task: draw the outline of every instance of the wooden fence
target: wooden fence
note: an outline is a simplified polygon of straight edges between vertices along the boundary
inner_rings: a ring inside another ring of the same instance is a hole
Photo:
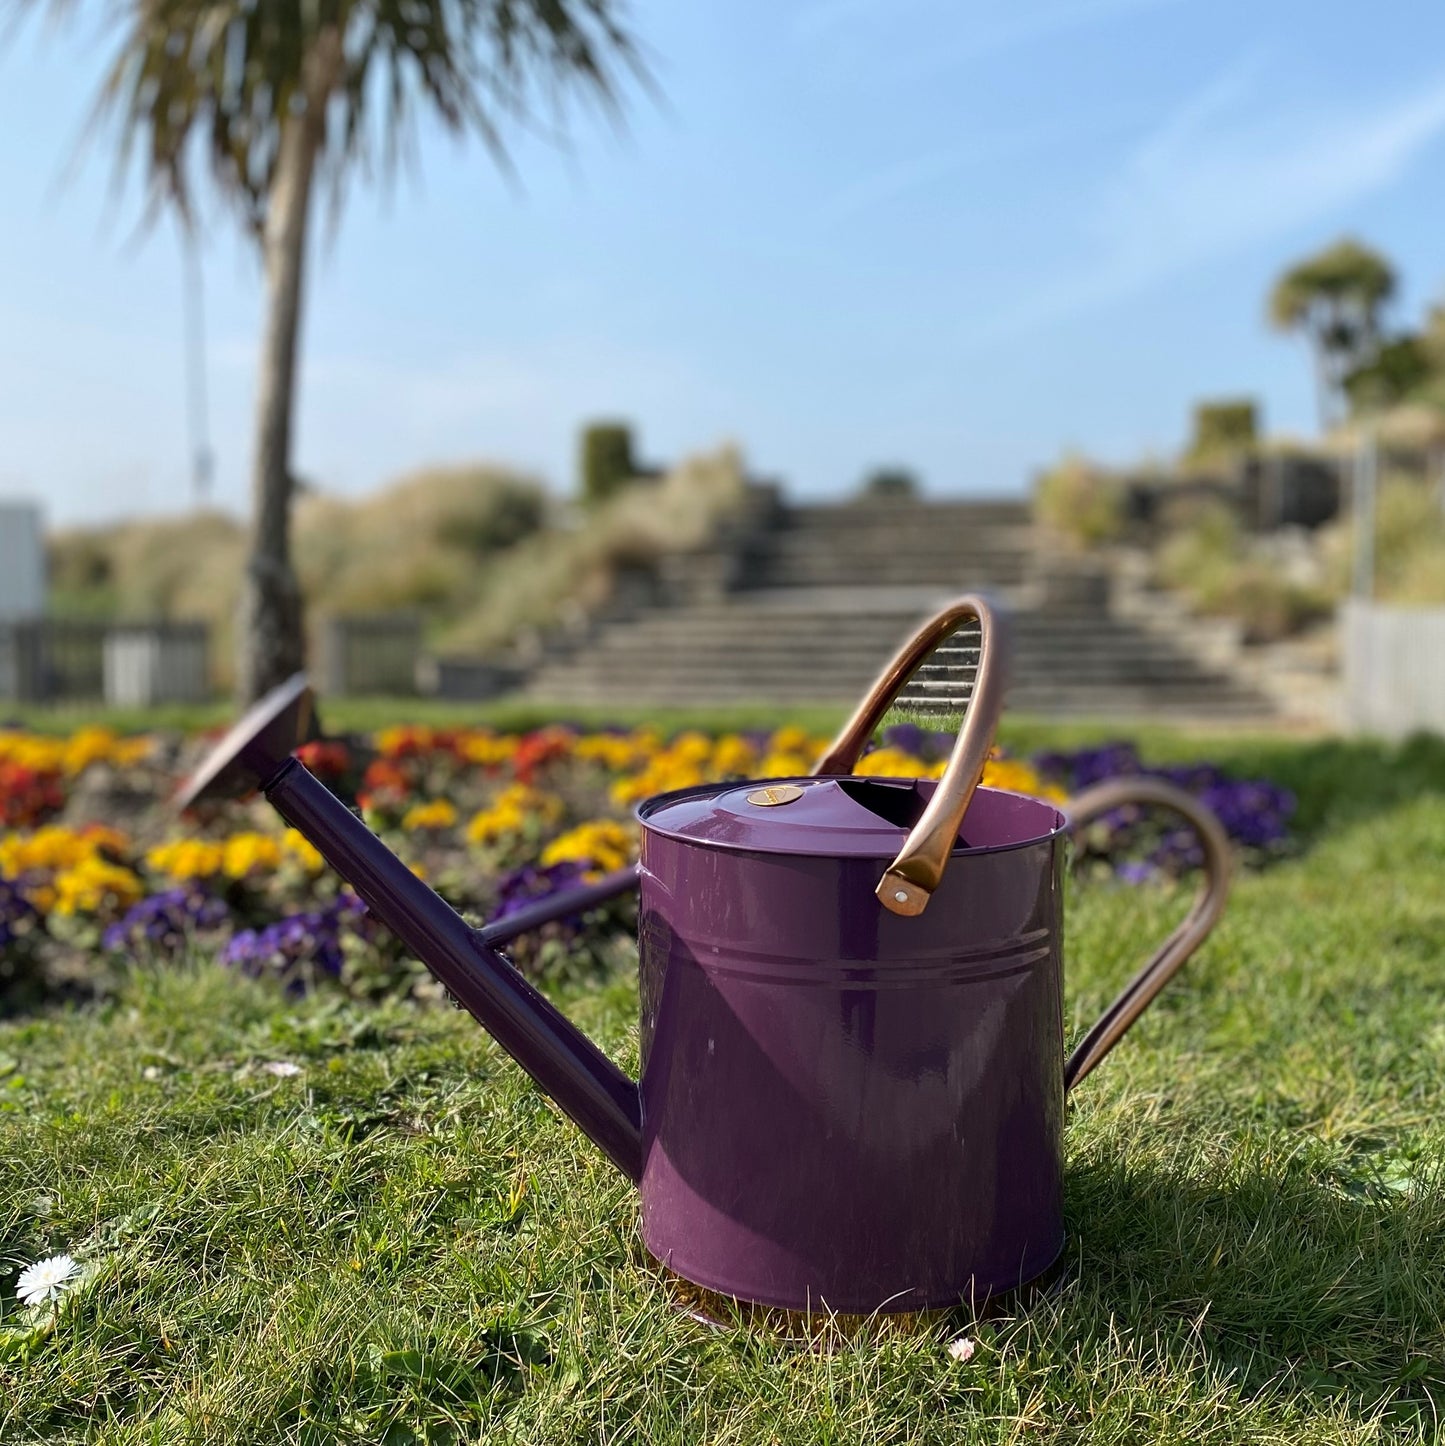
[[[1346,724],[1354,731],[1398,738],[1417,731],[1445,732],[1445,608],[1405,608],[1352,600],[1343,607],[1341,622],[1343,654],[1343,705]]]

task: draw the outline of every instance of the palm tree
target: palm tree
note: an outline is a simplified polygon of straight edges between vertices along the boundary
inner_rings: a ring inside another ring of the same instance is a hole
[[[204,170],[259,245],[268,298],[259,372],[252,479],[253,526],[238,619],[237,690],[241,702],[252,701],[302,665],[301,599],[290,553],[291,441],[308,226],[318,186],[327,183],[335,206],[353,174],[370,175],[374,158],[385,175],[410,156],[417,114],[427,111],[455,134],[475,133],[505,167],[504,125],[546,120],[564,134],[574,92],[616,117],[620,110],[620,74],[644,79],[634,39],[620,17],[626,0],[117,0],[113,10],[120,38],[97,100],[96,117],[119,121],[121,166],[138,150],[149,193],[148,219],[167,207],[191,224],[196,169]],[[77,0],[0,0],[0,10],[73,10]]]
[[[1304,330],[1314,348],[1321,425],[1327,427],[1342,416],[1346,378],[1372,361],[1381,343],[1381,313],[1395,293],[1398,281],[1391,265],[1382,255],[1347,237],[1294,265],[1276,283],[1268,299],[1271,324],[1286,330]]]

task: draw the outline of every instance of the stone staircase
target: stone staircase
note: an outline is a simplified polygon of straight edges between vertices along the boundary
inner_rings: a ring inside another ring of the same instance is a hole
[[[1048,565],[1038,557],[1025,502],[987,501],[787,507],[741,543],[725,589],[604,624],[583,646],[540,665],[525,685],[528,695],[560,704],[704,706],[737,702],[840,703],[855,702],[910,631],[941,604],[964,590],[986,590],[1010,611],[1013,662],[1008,707],[1017,713],[1084,716],[1169,716],[1205,720],[1262,719],[1272,712],[1265,696],[1135,620],[1111,616],[1102,605],[1080,605],[1039,582]],[[910,681],[901,702],[923,710],[958,710],[969,696],[977,664],[977,632],[965,628],[944,644]]]

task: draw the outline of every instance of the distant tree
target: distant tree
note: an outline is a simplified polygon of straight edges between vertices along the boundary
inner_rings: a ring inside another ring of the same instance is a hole
[[[886,466],[874,469],[864,477],[862,492],[865,497],[876,500],[901,500],[915,498],[920,491],[917,477],[911,470],[900,466]]]
[[[338,210],[347,180],[415,158],[415,121],[426,112],[453,134],[475,134],[505,166],[504,123],[532,124],[541,110],[564,131],[568,96],[575,92],[619,112],[618,67],[641,74],[634,40],[620,19],[626,0],[113,0],[109,10],[121,36],[98,97],[96,115],[118,121],[120,164],[138,151],[149,191],[148,220],[168,207],[188,226],[193,219],[194,170],[203,169],[259,247],[267,282],[266,321],[259,369],[252,480],[253,520],[238,623],[237,688],[241,701],[251,701],[302,665],[301,601],[290,546],[292,424],[308,224],[318,185],[328,183],[333,207]],[[0,14],[77,9],[78,0],[0,0]]]
[[[1433,370],[1430,352],[1423,338],[1413,334],[1404,334],[1380,345],[1371,359],[1347,374],[1342,383],[1352,411],[1358,413],[1374,411],[1397,405],[1411,399],[1432,378]]]
[[[1389,262],[1378,253],[1348,237],[1291,267],[1275,284],[1269,299],[1269,320],[1280,329],[1304,331],[1315,353],[1319,410],[1322,426],[1328,426],[1342,416],[1346,377],[1372,360],[1381,342],[1382,311],[1397,289],[1397,277]]]
[[[583,428],[580,446],[580,480],[583,500],[591,504],[603,503],[636,478],[637,470],[633,455],[631,429],[623,422],[597,422]]]

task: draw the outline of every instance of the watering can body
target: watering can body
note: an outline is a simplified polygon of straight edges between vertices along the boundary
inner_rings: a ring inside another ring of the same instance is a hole
[[[847,838],[858,852],[754,851],[681,837],[668,821],[714,804],[717,795],[702,790],[645,804],[639,918],[643,1144],[640,1186],[642,1239],[657,1261],[709,1291],[768,1306],[861,1313],[943,1307],[1019,1285],[1046,1270],[1062,1248],[1063,1039],[1060,888],[1065,819],[1048,804],[994,790],[978,790],[969,809],[969,849],[957,852],[925,913],[909,919],[880,908],[873,891],[888,859]],[[805,797],[777,813],[806,806],[809,791],[839,788],[832,780],[795,780]],[[932,785],[877,781],[868,787],[903,795]]]
[[[1064,1093],[1096,1065],[1206,936],[1222,909],[1227,885],[1228,846],[1217,820],[1187,794],[1153,779],[1102,783],[1061,811],[1042,800],[979,786],[1003,692],[1000,621],[985,601],[969,596],[943,610],[900,649],[810,777],[684,789],[643,803],[641,864],[474,930],[290,754],[310,692],[298,677],[243,718],[181,792],[182,804],[260,787],[282,816],[309,839],[379,917],[640,1189],[642,1240],[659,1263],[706,1292],[791,1311],[898,1312],[952,1305],[1019,1286],[1045,1270],[1062,1249]],[[1068,833],[1123,805],[1172,808],[1199,836],[1207,868],[1190,914],[1064,1059],[1061,878]],[[633,1082],[497,952],[512,936],[639,887],[641,1079]],[[981,623],[981,659],[968,715],[942,780],[862,779],[850,775],[901,683],[967,617]]]

